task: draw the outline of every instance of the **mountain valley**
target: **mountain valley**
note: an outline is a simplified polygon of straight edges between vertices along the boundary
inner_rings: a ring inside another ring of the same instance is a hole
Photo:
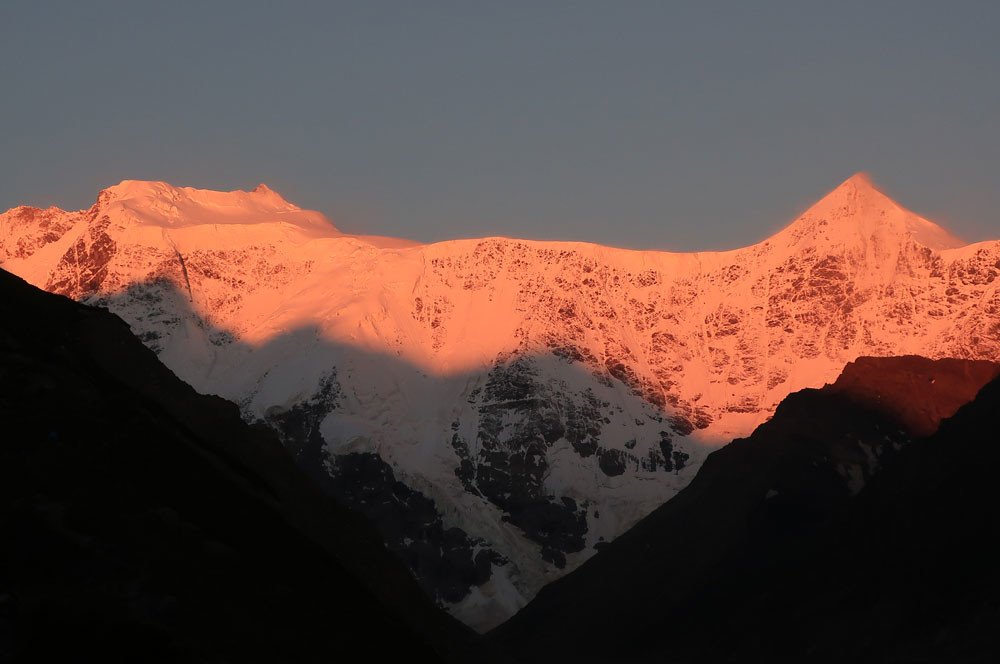
[[[480,632],[496,627],[523,608],[542,587],[574,570],[690,484],[711,452],[767,422],[788,394],[834,382],[847,364],[862,356],[915,356],[993,361],[1000,356],[1000,241],[964,245],[943,229],[896,204],[861,174],[847,180],[776,235],[742,250],[688,254],[627,250],[580,243],[487,238],[424,245],[386,238],[343,234],[319,213],[302,210],[263,185],[248,192],[217,192],[129,180],[103,191],[92,208],[77,212],[19,207],[0,215],[0,265],[40,288],[117,313],[170,370],[197,390],[237,403],[245,422],[268,424],[307,475],[342,505],[366,516],[434,601]]]

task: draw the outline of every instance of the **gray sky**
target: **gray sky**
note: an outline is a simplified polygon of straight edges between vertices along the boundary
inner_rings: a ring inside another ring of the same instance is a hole
[[[1000,237],[1000,2],[527,2],[187,3],[26,2],[3,0],[0,17],[0,209],[26,204],[87,208],[100,189],[124,179],[155,179],[202,188],[247,189],[263,181],[301,206],[322,210],[343,230],[429,240],[487,235],[585,240],[621,246],[690,250],[740,246],[764,238],[854,171],[866,170],[891,196],[969,240]]]

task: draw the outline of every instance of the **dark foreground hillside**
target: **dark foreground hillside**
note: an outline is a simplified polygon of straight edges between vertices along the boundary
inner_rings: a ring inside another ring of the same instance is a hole
[[[508,623],[480,640],[435,607],[365,522],[335,505],[306,480],[268,429],[245,426],[233,404],[196,393],[162,366],[117,317],[40,291],[0,270],[0,656],[0,661],[327,662],[365,660],[411,662],[683,662],[780,661],[989,662],[1000,653],[1000,527],[995,486],[1000,460],[998,363],[912,358],[863,359],[849,366],[835,385],[788,396],[770,423],[710,456],[691,485],[575,572],[551,585]]]
[[[165,369],[116,316],[36,289],[0,270],[0,542],[0,661],[51,662],[337,662],[360,646],[372,661],[438,661],[437,646],[451,659],[461,656],[468,633],[430,604],[401,565],[366,526],[313,490],[269,431],[245,426],[235,406],[217,397],[199,395]]]
[[[781,404],[773,419],[752,434],[711,455],[691,485],[571,575],[546,587],[531,604],[489,636],[490,644],[518,662],[776,662],[991,662],[1000,656],[1000,522],[997,475],[1000,464],[1000,384],[995,363],[907,358],[863,359],[849,366],[834,386],[792,394]],[[951,414],[989,381],[976,398],[925,440],[915,436],[935,431],[941,417]]]

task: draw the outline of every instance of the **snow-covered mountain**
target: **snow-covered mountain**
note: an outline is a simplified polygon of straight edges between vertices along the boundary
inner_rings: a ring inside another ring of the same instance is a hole
[[[199,390],[239,402],[247,419],[269,422],[326,490],[372,518],[430,593],[467,623],[484,630],[512,615],[546,583],[572,569],[686,485],[710,450],[764,422],[787,394],[833,381],[847,362],[865,354],[992,359],[1000,358],[1000,241],[964,245],[941,228],[897,205],[861,174],[848,179],[778,234],[746,249],[706,253],[630,251],[582,243],[487,238],[418,245],[392,239],[343,235],[320,214],[299,209],[263,185],[250,192],[216,192],[129,180],[102,192],[92,209],[77,212],[19,207],[0,215],[0,266],[48,290],[107,307],[125,319],[170,368]]]
[[[1000,648],[994,599],[1000,588],[995,562],[1000,554],[1000,523],[992,496],[1000,450],[995,443],[1000,397],[1000,362],[910,357],[858,358],[829,386],[795,392],[782,401],[769,421],[710,455],[690,484],[573,573],[544,588],[528,606],[488,636],[487,647],[520,664],[636,662],[955,662],[990,661]]]

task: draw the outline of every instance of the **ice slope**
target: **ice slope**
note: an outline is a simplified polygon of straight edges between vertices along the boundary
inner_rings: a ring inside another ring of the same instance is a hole
[[[432,595],[477,629],[492,627],[516,611],[544,584],[570,570],[684,486],[712,447],[752,431],[789,392],[830,382],[857,356],[912,354],[987,359],[1000,357],[1000,242],[966,245],[888,198],[861,174],[840,185],[785,229],[756,245],[727,252],[679,253],[632,251],[581,243],[488,238],[415,245],[342,234],[318,213],[300,210],[263,185],[251,192],[210,192],[128,180],[103,192],[90,210],[75,212],[18,207],[0,216],[1,266],[53,292],[106,306],[124,318],[165,363],[200,391],[219,394],[240,404],[246,417],[271,423],[327,491],[371,517]]]

